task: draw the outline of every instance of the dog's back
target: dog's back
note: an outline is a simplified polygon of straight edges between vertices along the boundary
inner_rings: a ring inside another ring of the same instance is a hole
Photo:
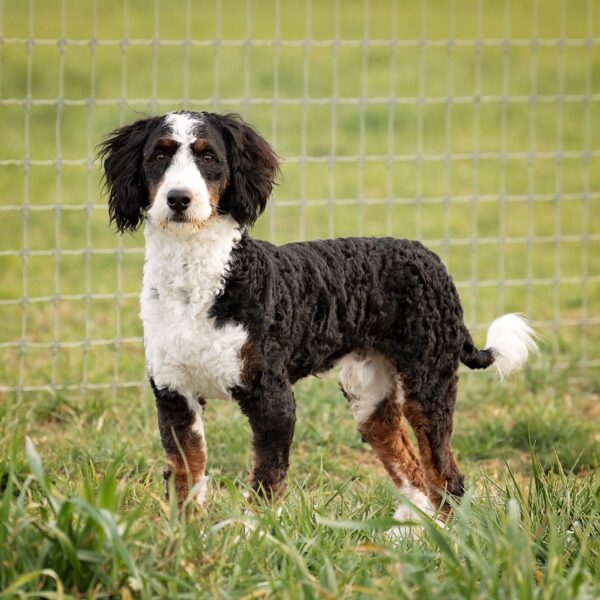
[[[464,339],[460,300],[450,277],[438,257],[419,242],[389,238],[350,238],[288,244],[280,247],[245,236],[233,252],[224,292],[217,300],[212,311],[222,324],[234,320],[246,326],[256,352],[263,354],[262,359],[272,366],[275,361],[282,361],[292,382],[306,375],[327,370],[344,355],[361,348],[375,349],[392,359],[399,370],[411,369],[426,360],[443,354],[443,359],[457,365]]]

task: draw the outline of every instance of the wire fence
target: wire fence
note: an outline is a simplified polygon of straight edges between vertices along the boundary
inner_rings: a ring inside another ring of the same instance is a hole
[[[96,143],[104,132],[140,116],[180,109],[240,112],[266,136],[283,158],[283,178],[255,235],[278,242],[345,235],[387,235],[420,239],[441,255],[454,277],[465,306],[466,321],[479,338],[493,316],[510,310],[528,313],[545,340],[543,364],[584,369],[600,366],[600,86],[600,7],[596,1],[425,1],[405,4],[396,0],[272,2],[84,0],[0,1],[0,117],[4,139],[0,153],[1,271],[0,391],[18,394],[38,392],[85,394],[87,390],[140,388],[145,378],[137,302],[143,257],[142,236],[118,237],[108,229],[106,205],[99,193],[100,170],[94,159]]]

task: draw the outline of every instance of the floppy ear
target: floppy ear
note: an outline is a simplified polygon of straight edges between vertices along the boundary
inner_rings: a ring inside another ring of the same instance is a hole
[[[115,223],[117,228],[120,232],[137,230],[142,222],[144,213],[148,203],[148,190],[143,175],[143,149],[149,132],[161,117],[154,117],[148,119],[140,120],[132,124],[121,127],[106,135],[99,144],[97,157],[102,161],[104,169],[103,189],[108,191],[108,199],[110,222]]]
[[[226,142],[230,175],[229,185],[219,204],[220,212],[229,213],[242,226],[251,226],[264,210],[279,171],[279,161],[276,154],[266,140],[236,114],[221,115],[210,114],[206,115],[222,132]]]

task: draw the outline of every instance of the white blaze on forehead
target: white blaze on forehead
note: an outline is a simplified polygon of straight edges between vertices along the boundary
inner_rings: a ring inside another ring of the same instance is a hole
[[[200,118],[189,113],[177,113],[173,112],[166,115],[166,123],[170,126],[172,139],[182,144],[192,144],[197,138],[195,132],[197,127],[202,121]]]
[[[164,225],[170,221],[172,213],[168,206],[168,193],[173,190],[183,190],[190,193],[192,201],[190,206],[186,211],[186,215],[189,222],[197,224],[207,220],[213,213],[213,209],[210,203],[210,195],[205,181],[196,162],[191,146],[197,139],[196,133],[198,125],[202,123],[202,119],[194,114],[190,113],[170,113],[165,116],[165,121],[170,130],[168,136],[180,145],[174,154],[155,195],[152,205],[148,212],[148,219]],[[181,228],[180,224],[176,225]]]

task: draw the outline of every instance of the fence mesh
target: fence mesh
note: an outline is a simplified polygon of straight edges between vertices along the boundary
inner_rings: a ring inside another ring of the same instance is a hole
[[[348,235],[389,235],[419,239],[439,253],[454,277],[465,306],[466,319],[481,344],[483,331],[494,316],[507,311],[526,312],[545,340],[543,361],[555,367],[600,367],[600,37],[600,7],[595,0],[425,1],[406,3],[393,0],[302,2],[264,1],[0,0],[0,102],[3,139],[0,150],[1,273],[0,390],[18,394],[37,392],[85,394],[87,390],[139,388],[144,380],[142,341],[137,309],[143,254],[141,235],[118,237],[108,229],[106,205],[99,193],[100,170],[94,159],[95,145],[104,132],[140,116],[180,109],[239,112],[265,135],[283,158],[283,179],[254,234],[276,242]]]

